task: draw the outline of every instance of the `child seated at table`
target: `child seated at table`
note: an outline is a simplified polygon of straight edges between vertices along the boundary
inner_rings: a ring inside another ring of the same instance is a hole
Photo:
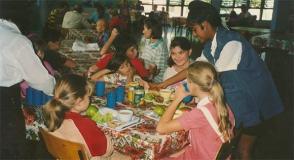
[[[136,42],[131,36],[129,36],[119,33],[117,29],[115,27],[112,31],[110,38],[108,40],[100,51],[100,55],[102,56],[96,63],[96,64],[91,66],[88,71],[90,74],[99,71],[97,70],[102,70],[106,68],[106,67],[112,59],[113,57],[114,51],[110,49],[112,44],[114,44],[114,47],[116,51],[124,53],[128,58],[130,62],[134,67],[138,75],[144,79],[148,79],[150,75],[149,70],[145,69],[143,61],[138,58],[138,52]]]
[[[95,122],[88,118],[81,115],[88,107],[90,102],[90,97],[92,93],[92,88],[85,78],[80,76],[71,74],[63,77],[57,83],[54,90],[54,98],[51,100],[44,106],[43,111],[44,120],[49,132],[57,137],[65,139],[83,144],[86,148],[89,159],[96,158],[112,158],[114,157],[123,159],[129,157],[117,153],[113,154],[113,147],[112,143],[111,138],[105,135]]]
[[[161,118],[156,129],[158,133],[165,134],[185,129],[183,130],[189,131],[189,137],[190,145],[185,148],[183,153],[173,158],[178,159],[215,159],[218,151],[223,143],[230,140],[233,136],[234,118],[233,114],[225,101],[223,90],[217,79],[217,73],[214,67],[208,62],[197,61],[189,66],[187,77],[189,92],[186,92],[183,86],[181,84],[176,90],[174,100],[167,109]],[[191,110],[192,111],[185,112],[180,117],[173,119],[177,107],[184,97],[189,95],[197,96],[200,100],[196,107]],[[172,157],[167,157],[168,159]]]
[[[27,36],[30,40],[31,40],[34,51],[37,56],[38,56],[46,70],[53,76],[59,76],[59,73],[53,69],[50,63],[45,60],[44,59],[45,53],[44,51],[46,47],[46,43],[37,35],[33,33],[32,33]],[[22,81],[24,82],[20,83],[21,91],[21,95],[24,99],[26,95],[26,91],[29,86],[27,82],[26,81]]]
[[[108,40],[109,36],[109,34],[107,30],[107,24],[106,20],[102,18],[103,19],[98,19],[96,23],[97,40],[97,42],[99,46],[99,47],[103,47],[107,40]]]
[[[170,48],[170,55],[168,60],[168,64],[169,66],[165,71],[163,77],[163,81],[164,81],[173,76],[184,69],[188,68],[191,62],[189,56],[190,56],[192,51],[191,46],[191,44],[187,38],[183,37],[176,37],[171,41]],[[184,80],[180,82],[179,82],[168,87],[169,88],[174,88],[180,84],[187,82]]]
[[[131,65],[126,55],[125,55],[121,53],[116,53],[108,64],[106,68],[106,69],[100,71],[94,74],[91,78],[93,81],[102,80],[109,83],[116,84],[125,85],[130,82],[137,81],[138,83],[141,79],[141,77],[136,74],[135,71],[134,67]]]

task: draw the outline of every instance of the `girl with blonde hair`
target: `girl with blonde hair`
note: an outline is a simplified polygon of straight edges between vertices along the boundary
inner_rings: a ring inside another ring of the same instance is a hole
[[[185,89],[182,85],[178,87],[175,93],[175,99],[167,109],[161,118],[157,126],[157,131],[162,134],[166,134],[174,131],[185,130],[189,131],[189,137],[190,145],[186,148],[183,153],[178,156],[172,158],[181,159],[215,159],[216,155],[222,144],[229,140],[233,137],[234,117],[224,98],[223,90],[217,78],[217,73],[214,67],[207,62],[203,62],[199,61],[192,64],[188,67],[187,79],[189,92],[186,92]],[[173,119],[174,114],[178,105],[180,104],[184,97],[189,95],[196,96],[200,100],[196,107],[180,116],[179,118]]]
[[[92,91],[92,87],[87,80],[83,77],[76,75],[66,75],[60,79],[57,83],[54,90],[54,98],[45,105],[43,109],[43,114],[45,122],[49,132],[57,137],[80,143],[84,145],[87,151],[88,157],[91,159],[97,159],[112,158],[118,154],[119,153],[113,154],[113,148],[110,137],[105,136],[101,129],[97,127],[96,123],[88,118],[81,115],[88,107],[90,102],[90,98]]]

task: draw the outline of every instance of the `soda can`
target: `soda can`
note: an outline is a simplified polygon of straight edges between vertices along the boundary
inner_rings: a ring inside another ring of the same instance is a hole
[[[127,96],[128,100],[130,103],[134,103],[134,94],[135,88],[130,86],[128,90]]]
[[[139,105],[141,101],[144,96],[144,90],[140,89],[136,90],[135,91],[134,100],[134,104],[138,105],[138,103]]]

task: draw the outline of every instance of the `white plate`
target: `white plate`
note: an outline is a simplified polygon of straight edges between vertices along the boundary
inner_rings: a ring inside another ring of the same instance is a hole
[[[115,119],[110,122],[102,124],[97,123],[97,125],[103,127],[118,131],[122,131],[129,128],[139,124],[143,122],[144,122],[144,120],[136,116],[134,116],[131,118],[133,119],[128,122],[124,123],[116,119]],[[109,125],[109,123],[113,124],[113,126]]]
[[[147,110],[143,112],[144,116],[154,120],[159,121],[160,120],[160,116],[159,116],[154,112],[150,110]]]

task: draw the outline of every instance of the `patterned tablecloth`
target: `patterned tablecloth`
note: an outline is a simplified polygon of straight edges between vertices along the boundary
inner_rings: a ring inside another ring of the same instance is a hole
[[[84,73],[91,65],[95,64],[98,59],[99,59],[100,55],[99,56],[99,51],[73,51],[72,49],[72,45],[74,41],[75,40],[63,40],[61,43],[61,47],[59,51],[62,54],[76,61],[77,65],[77,66],[73,71],[73,72],[78,73]]]
[[[258,48],[273,48],[280,49],[286,51],[290,55],[294,55],[294,35],[292,34],[283,34],[272,33],[268,34],[265,34],[261,35],[253,36],[251,40],[252,45],[253,45]]]
[[[143,119],[142,123],[135,125],[122,131],[118,131],[103,127],[101,127],[105,134],[107,134],[111,136],[114,143],[114,148],[120,152],[129,155],[134,159],[158,159],[176,152],[182,149],[189,144],[188,140],[188,136],[189,132],[182,131],[174,132],[170,134],[164,135],[160,135],[156,130],[157,121],[151,119],[144,116],[143,113],[146,108],[123,106],[117,106],[117,109],[122,109],[127,108],[133,110],[135,115]],[[32,140],[40,140],[38,133],[39,131],[39,127],[44,127],[41,109],[41,107],[24,107],[23,111],[26,118],[27,139]],[[98,102],[96,97],[92,104],[99,106],[104,106],[106,102],[102,99],[98,98],[99,100]]]
[[[172,154],[182,149],[189,144],[188,140],[188,136],[189,132],[182,131],[174,132],[170,134],[165,135],[161,135],[156,132],[157,121],[152,119],[148,118],[141,114],[144,109],[137,107],[139,108],[127,108],[134,111],[135,115],[140,117],[144,120],[143,123],[137,125],[127,129],[119,132],[108,128],[103,128],[103,131],[107,134],[112,135],[115,149],[130,156],[134,159],[158,159]]]
[[[95,30],[87,29],[69,29],[67,32],[65,39],[72,40],[78,39],[86,42],[93,42],[98,39],[97,38]]]

